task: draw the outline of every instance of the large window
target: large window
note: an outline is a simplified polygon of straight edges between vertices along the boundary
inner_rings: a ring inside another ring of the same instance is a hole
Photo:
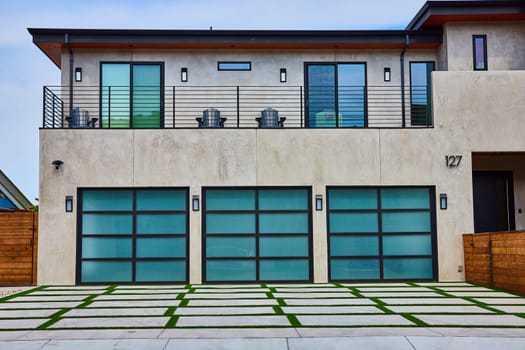
[[[411,103],[410,108],[410,118],[412,126],[432,126],[432,101],[431,74],[435,67],[434,62],[410,62],[410,99]]]
[[[209,188],[203,190],[204,196],[203,236],[204,282],[226,281],[311,281],[311,194],[308,188]]]
[[[435,261],[436,251],[434,220],[434,196],[432,188],[424,187],[330,187],[328,191],[329,270],[330,280],[386,280],[433,279],[437,278]]]
[[[312,128],[321,127],[331,128],[338,127],[367,127],[366,112],[366,98],[367,94],[366,77],[366,63],[306,63],[307,107],[307,126]]]
[[[162,126],[163,120],[163,110],[162,106],[163,96],[163,65],[159,63],[101,63],[101,126],[105,128],[158,128]]]
[[[162,282],[187,282],[188,212],[188,193],[186,189],[84,189],[79,191],[79,222],[77,283]]]
[[[474,70],[488,70],[487,57],[487,35],[473,35],[473,62]]]

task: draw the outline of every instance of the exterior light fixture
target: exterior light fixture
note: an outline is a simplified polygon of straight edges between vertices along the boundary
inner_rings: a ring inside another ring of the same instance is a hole
[[[184,67],[185,68],[181,68],[181,82],[187,82],[188,80],[188,69]]]
[[[440,209],[442,210],[446,210],[448,205],[447,200],[447,194],[443,193],[441,193],[440,196]]]
[[[73,196],[69,195],[68,194],[65,198],[65,211],[68,212],[72,212],[73,210]]]
[[[192,210],[195,211],[199,211],[200,206],[199,203],[199,195],[193,195],[192,198]]]
[[[315,200],[315,205],[316,211],[320,211],[323,210],[323,204],[322,195],[316,195]]]
[[[287,80],[287,72],[286,68],[281,68],[280,71],[280,81],[281,83],[285,83]]]
[[[75,69],[75,81],[77,82],[81,82],[82,80],[82,68],[78,67],[76,68]]]
[[[391,80],[391,69],[389,67],[385,67],[384,70],[384,81],[386,82],[390,82]]]
[[[52,164],[55,168],[55,170],[59,170],[62,165],[64,164],[63,161],[59,160],[54,160],[52,163]]]

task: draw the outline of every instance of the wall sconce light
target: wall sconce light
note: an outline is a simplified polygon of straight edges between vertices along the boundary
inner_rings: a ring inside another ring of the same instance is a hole
[[[73,210],[73,196],[69,195],[68,194],[65,198],[65,211],[68,212],[72,212]]]
[[[389,67],[385,67],[384,70],[384,81],[386,82],[390,82],[391,80],[391,69]]]
[[[181,68],[181,82],[187,82],[188,80],[188,69],[186,68]]]
[[[55,168],[55,170],[59,170],[62,165],[64,164],[63,161],[59,160],[54,160],[52,163],[52,164]]]
[[[322,195],[316,195],[315,200],[315,205],[316,211],[321,211],[323,208],[323,204]]]
[[[281,68],[280,71],[280,82],[283,83],[287,81],[287,72],[286,68]]]
[[[192,210],[195,211],[199,211],[199,206],[200,208],[199,201],[199,195],[193,195],[192,198]]]
[[[442,210],[446,210],[448,205],[447,200],[447,194],[443,193],[441,193],[440,196],[440,209]]]
[[[81,82],[82,80],[82,68],[78,67],[76,68],[75,69],[75,81],[77,82]]]

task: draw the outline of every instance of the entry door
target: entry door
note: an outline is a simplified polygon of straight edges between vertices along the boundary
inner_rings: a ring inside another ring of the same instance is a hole
[[[512,172],[498,171],[474,171],[473,176],[474,224],[475,232],[490,232],[514,230],[515,228]]]

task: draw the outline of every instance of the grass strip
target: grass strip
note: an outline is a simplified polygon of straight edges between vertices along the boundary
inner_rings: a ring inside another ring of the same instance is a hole
[[[81,304],[76,307],[77,308],[81,309],[84,308],[93,303],[94,299],[99,295],[91,295],[87,297],[86,297]]]
[[[58,322],[61,318],[61,316],[71,310],[71,308],[64,308],[53,314],[49,317],[50,319],[46,322],[36,328],[36,330],[44,330],[48,328],[50,326]]]
[[[46,288],[46,286],[40,286],[35,288],[34,288],[23,291],[16,293],[11,294],[4,297],[0,298],[0,302],[4,302],[20,296],[25,296],[30,294],[36,291],[38,291],[42,290]]]
[[[372,301],[376,304],[375,306],[386,314],[394,314],[396,313],[387,308],[387,304],[378,298],[376,297],[367,298]]]
[[[275,300],[277,300],[279,306],[288,306],[287,303],[286,303],[284,298],[275,298]]]
[[[182,299],[182,301],[180,302],[178,307],[187,307],[189,303],[190,300],[188,299]]]
[[[175,311],[177,307],[168,307],[168,308],[164,314],[162,315],[165,316],[173,316]]]
[[[501,310],[495,308],[485,303],[481,302],[477,300],[473,297],[460,297],[463,299],[473,303],[477,306],[479,307],[495,313],[498,314],[507,314],[507,313]]]
[[[285,315],[285,314],[281,307],[279,306],[272,306],[272,308],[274,311],[276,315]]]
[[[407,313],[400,313],[399,315],[412,322],[418,326],[421,327],[428,327],[429,325],[423,321],[416,317],[411,314]]]
[[[288,320],[293,327],[302,327],[302,325],[299,321],[296,316],[291,314],[287,314],[286,316]]]
[[[117,289],[118,285],[109,285],[111,286],[107,287],[106,291],[103,293],[101,294],[103,295],[107,295],[111,294]]]
[[[164,327],[165,328],[175,328],[176,326],[176,324],[179,318],[179,316],[172,316],[168,321]]]

